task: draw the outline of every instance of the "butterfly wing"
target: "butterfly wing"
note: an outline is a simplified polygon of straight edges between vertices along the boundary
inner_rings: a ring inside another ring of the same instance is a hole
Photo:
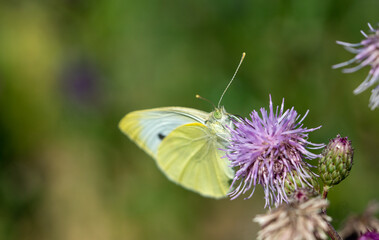
[[[156,158],[158,147],[166,136],[176,128],[184,124],[198,122],[203,123],[207,117],[207,113],[196,109],[179,107],[168,107],[164,108],[159,108],[137,111],[132,112],[128,114],[120,121],[119,126],[122,132],[126,134],[130,139],[136,142],[136,144],[154,158]]]
[[[158,149],[157,158],[158,165],[168,178],[177,183],[204,196],[218,198],[224,197],[228,193],[230,185],[229,181],[233,176],[233,170],[229,167],[229,163],[227,159],[221,157],[225,154],[219,149],[224,147],[217,140],[217,136],[207,127],[201,123],[191,123],[180,126],[165,137]]]

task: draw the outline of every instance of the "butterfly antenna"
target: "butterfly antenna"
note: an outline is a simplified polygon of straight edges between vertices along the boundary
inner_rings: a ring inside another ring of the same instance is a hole
[[[233,76],[229,83],[222,94],[218,103],[218,109],[220,106],[220,104],[222,100],[224,95],[233,81],[243,61],[246,54],[247,53],[243,52],[242,55],[241,59]]]
[[[211,106],[212,104],[215,109],[216,108],[214,104],[213,104],[214,103],[209,100],[200,96],[201,95],[196,94],[196,98],[199,99],[203,100],[211,104]]]

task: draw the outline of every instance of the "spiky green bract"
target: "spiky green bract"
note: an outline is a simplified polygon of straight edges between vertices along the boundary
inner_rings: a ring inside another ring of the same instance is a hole
[[[304,166],[304,172],[307,172],[306,177],[304,177],[298,174],[297,171],[293,170],[288,174],[287,173],[286,178],[284,181],[284,189],[286,193],[288,196],[293,194],[299,189],[310,189],[310,191],[319,193],[320,189],[319,183],[318,183],[316,175],[307,167],[309,166]]]
[[[322,157],[320,160],[318,165],[320,177],[323,181],[325,185],[330,187],[336,185],[348,176],[352,167],[353,163],[353,149],[351,143],[346,136],[343,138],[338,135],[335,139],[331,139],[329,143],[322,153]]]

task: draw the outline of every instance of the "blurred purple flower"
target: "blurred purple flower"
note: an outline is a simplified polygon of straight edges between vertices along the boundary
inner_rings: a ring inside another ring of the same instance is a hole
[[[307,180],[311,178],[310,174],[315,174],[307,168],[313,166],[303,161],[303,158],[308,159],[314,159],[321,156],[312,153],[307,150],[311,146],[315,149],[324,147],[324,144],[315,144],[307,141],[308,133],[320,128],[320,127],[309,129],[303,126],[302,122],[306,116],[308,112],[299,120],[300,117],[293,107],[284,111],[284,98],[280,110],[278,106],[274,112],[270,95],[269,113],[261,107],[261,118],[255,110],[250,114],[251,120],[245,119],[235,123],[235,129],[231,129],[231,140],[230,144],[226,150],[226,155],[231,162],[231,167],[239,167],[231,186],[236,187],[229,195],[234,199],[252,189],[251,194],[246,198],[250,198],[253,194],[257,184],[261,184],[264,189],[266,203],[265,207],[274,203],[278,205],[284,201],[287,202],[288,198],[284,188],[284,182],[288,174],[293,177],[291,171],[296,170],[300,183],[312,187]]]
[[[337,40],[337,44],[343,45],[345,49],[350,52],[356,54],[356,56],[348,61],[338,64],[334,65],[333,68],[339,68],[344,67],[348,65],[355,63],[359,65],[349,68],[342,69],[344,73],[349,73],[354,72],[366,66],[371,66],[369,73],[365,80],[354,90],[354,94],[358,94],[364,91],[375,84],[379,82],[379,29],[375,29],[369,24],[368,24],[371,34],[366,34],[365,32],[361,31],[365,39],[358,43],[349,43],[338,41]],[[373,110],[379,106],[379,85],[377,85],[372,91],[370,99],[369,107]]]
[[[379,240],[379,233],[375,232],[368,232],[364,234],[358,239],[361,240]]]
[[[95,68],[91,62],[84,58],[75,61],[67,66],[63,74],[63,85],[65,92],[70,99],[74,102],[78,104],[85,105],[92,105],[96,104],[99,97],[99,83],[100,77]]]
[[[379,203],[376,201],[371,201],[365,210],[362,214],[349,216],[345,222],[342,229],[340,230],[340,234],[343,239],[356,239],[362,234],[369,232],[374,232],[379,233],[379,220],[376,216],[379,210]]]

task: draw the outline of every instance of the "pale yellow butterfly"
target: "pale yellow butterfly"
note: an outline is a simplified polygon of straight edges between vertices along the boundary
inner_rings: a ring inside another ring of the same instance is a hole
[[[190,108],[178,107],[167,107],[136,111],[127,114],[119,123],[119,129],[124,133],[140,147],[156,160],[157,165],[168,178],[174,182],[188,189],[207,197],[220,198],[226,196],[229,191],[230,185],[230,181],[234,176],[234,171],[229,166],[229,161],[224,157],[225,153],[221,149],[226,148],[228,142],[230,129],[233,125],[232,119],[235,117],[225,111],[224,107],[220,107],[221,101],[226,91],[232,82],[245,56],[244,52],[237,69],[228,85],[224,91],[219,101],[218,106],[213,112],[207,113],[203,111]]]

